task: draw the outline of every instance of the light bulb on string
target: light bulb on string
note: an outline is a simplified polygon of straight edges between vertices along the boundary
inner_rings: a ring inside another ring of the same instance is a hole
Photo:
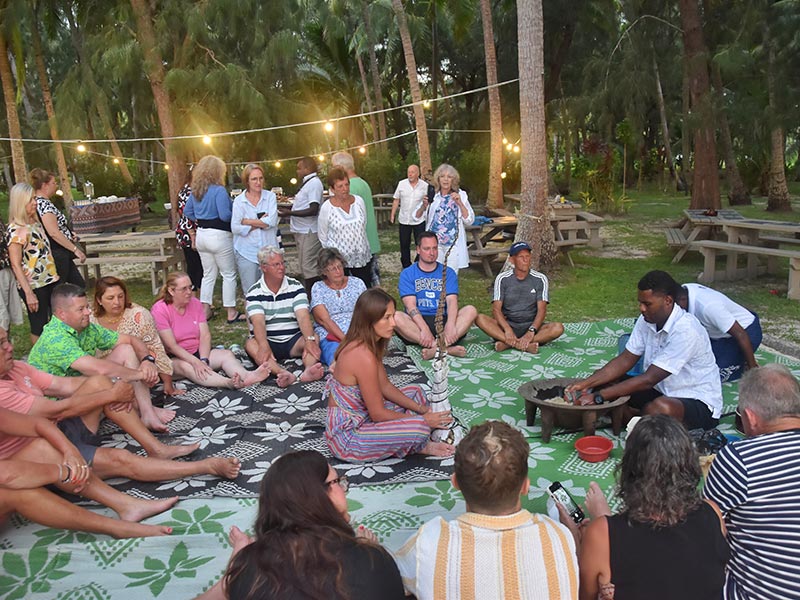
[[[334,129],[334,123],[331,121],[327,121],[324,125],[324,130],[329,133],[333,131]]]
[[[513,152],[516,153],[520,153],[520,146],[516,145],[514,145],[513,148]]]
[[[203,143],[206,145],[211,145],[212,141],[212,138],[208,135],[204,135],[202,139]]]
[[[77,145],[76,150],[80,153],[85,153],[86,151],[87,150],[85,145],[82,142]]]
[[[318,161],[320,162],[324,162],[325,160],[325,156],[324,154],[320,154],[319,156],[318,154]]]
[[[509,144],[508,143],[508,139],[504,137],[502,140],[502,144],[505,145]]]
[[[429,100],[424,100],[422,104],[423,108],[427,109],[430,108],[431,104],[431,101]]]
[[[120,164],[120,162],[119,158],[115,157],[114,157],[112,162],[116,165]]]
[[[507,177],[507,173],[502,171],[500,175],[501,179],[505,179]]]
[[[169,166],[168,164],[164,164],[164,170],[167,170],[168,171],[170,167]]]
[[[275,161],[274,164],[274,166],[276,169],[280,169],[282,165],[283,164],[279,161]]]
[[[365,155],[367,150],[365,146],[361,146],[358,151],[359,151],[360,154]]]
[[[513,149],[513,144],[509,142],[509,143],[506,144],[506,148],[508,151],[512,151]]]
[[[290,183],[293,185],[296,185],[297,183],[297,179],[293,177],[290,179]]]

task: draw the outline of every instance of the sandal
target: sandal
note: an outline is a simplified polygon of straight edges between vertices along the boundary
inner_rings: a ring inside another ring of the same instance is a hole
[[[231,324],[243,322],[246,322],[247,319],[245,315],[238,311],[233,319],[227,319],[227,324]]]

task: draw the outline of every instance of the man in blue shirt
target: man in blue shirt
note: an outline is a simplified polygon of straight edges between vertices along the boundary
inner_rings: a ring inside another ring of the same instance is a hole
[[[438,254],[438,239],[433,232],[424,232],[420,237],[417,247],[418,261],[401,272],[398,287],[406,313],[395,313],[396,331],[406,342],[422,345],[422,357],[427,360],[433,357],[437,346],[435,324],[435,316],[439,305],[443,283],[445,288],[444,326],[442,333],[448,354],[456,356],[465,356],[466,350],[459,343],[475,320],[478,311],[472,305],[458,308],[458,281],[456,272],[448,267],[445,272],[443,265],[437,262]]]

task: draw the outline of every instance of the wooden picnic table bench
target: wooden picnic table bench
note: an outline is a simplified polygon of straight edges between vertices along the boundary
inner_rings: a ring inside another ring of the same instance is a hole
[[[171,271],[182,269],[183,257],[174,253],[174,255],[157,255],[99,256],[89,256],[83,264],[76,258],[74,262],[81,270],[85,280],[88,280],[88,268],[93,266],[95,281],[101,277],[101,265],[137,264],[150,264],[151,285],[154,297],[166,282],[167,277]]]

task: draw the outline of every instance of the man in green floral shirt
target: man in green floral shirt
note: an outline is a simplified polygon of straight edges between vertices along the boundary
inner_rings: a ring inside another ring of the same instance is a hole
[[[159,381],[154,357],[150,355],[146,345],[138,338],[106,329],[89,321],[90,311],[85,290],[72,284],[64,283],[54,289],[51,299],[53,316],[29,354],[28,362],[38,369],[57,376],[94,375],[103,375],[124,380],[133,386],[142,422],[153,431],[166,432],[168,422],[175,417],[175,411],[152,406],[149,388]],[[106,358],[95,358],[96,351],[113,349]]]

